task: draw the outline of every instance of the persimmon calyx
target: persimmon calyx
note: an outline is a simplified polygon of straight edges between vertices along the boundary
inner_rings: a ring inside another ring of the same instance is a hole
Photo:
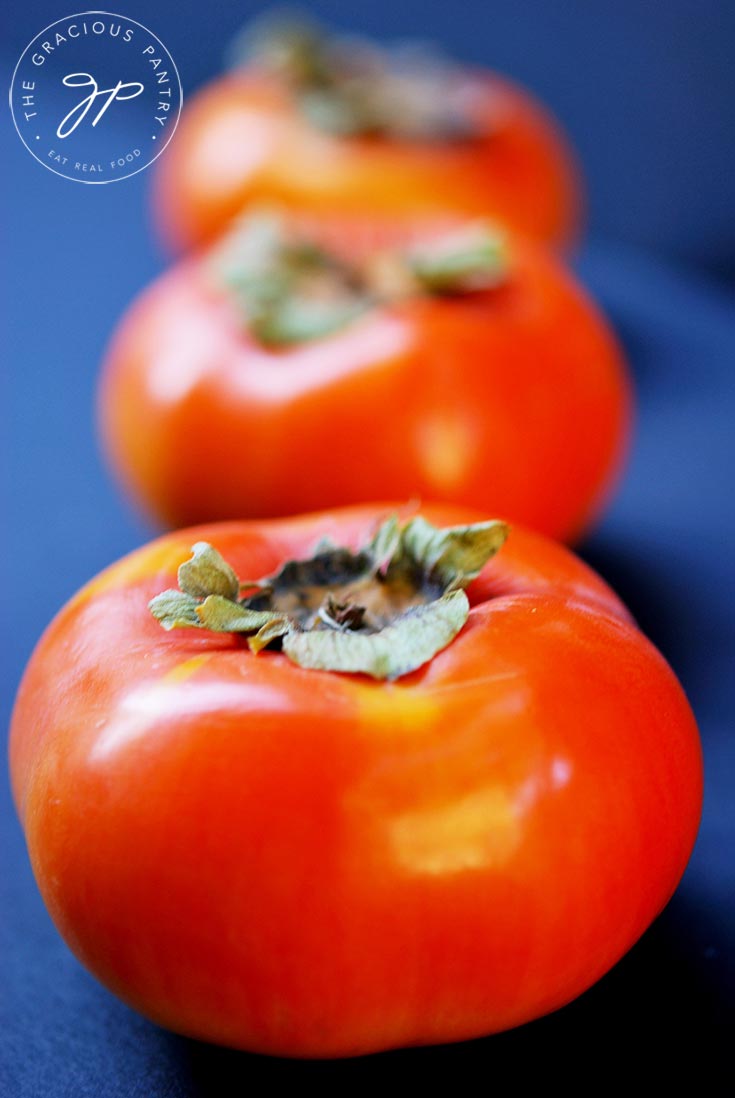
[[[246,32],[239,54],[247,62],[276,77],[287,86],[299,110],[315,127],[340,137],[379,137],[408,140],[448,141],[471,140],[481,132],[476,120],[476,82],[468,78],[467,73],[424,45],[381,46],[366,40],[332,35],[314,22],[302,17],[258,19]]]
[[[204,541],[193,545],[192,556],[178,570],[179,589],[163,591],[148,603],[151,613],[165,629],[189,627],[247,635],[249,648],[256,654],[264,648],[280,648],[293,662],[304,668],[361,673],[380,679],[396,679],[422,666],[455,638],[468,618],[469,602],[464,589],[505,542],[510,528],[498,520],[439,529],[418,516],[401,525],[395,515],[384,522],[365,546],[356,551],[321,541],[310,558],[288,561],[272,575],[244,584],[216,549]]]
[[[496,287],[506,279],[508,266],[507,246],[503,234],[483,221],[469,223],[405,249],[377,253],[361,264],[350,264],[292,230],[277,210],[264,209],[244,215],[210,257],[211,272],[217,284],[225,286],[250,331],[264,346],[285,346],[323,337],[344,327],[371,308],[410,297],[458,295]]]

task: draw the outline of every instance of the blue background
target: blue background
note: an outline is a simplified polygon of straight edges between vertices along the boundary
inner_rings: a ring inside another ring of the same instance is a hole
[[[127,1010],[85,973],[61,943],[37,894],[5,782],[0,790],[0,1096],[195,1096],[240,1093],[249,1085],[379,1082],[410,1072],[411,1081],[478,1085],[529,1085],[540,1080],[593,1087],[599,1077],[663,1078],[694,1066],[704,1094],[725,1093],[724,1073],[733,1074],[728,1048],[735,998],[735,838],[733,717],[735,521],[732,510],[735,326],[731,280],[735,274],[735,68],[735,4],[709,0],[466,0],[445,6],[377,0],[369,6],[346,1],[311,5],[312,10],[349,29],[437,39],[458,56],[492,65],[531,87],[559,115],[576,146],[588,180],[590,240],[576,262],[581,277],[606,308],[627,348],[638,387],[639,419],[631,463],[613,507],[581,552],[616,588],[680,675],[699,719],[705,749],[707,788],[701,836],[683,883],[662,917],[618,967],[576,1003],[519,1031],[451,1048],[397,1053],[343,1064],[293,1064],[228,1052],[166,1034]],[[156,532],[128,508],[101,464],[93,427],[94,386],[99,364],[111,328],[132,297],[166,262],[151,232],[147,210],[148,172],[107,187],[82,187],[43,170],[21,146],[6,108],[0,121],[4,224],[2,514],[7,515],[2,550],[1,705],[5,725],[23,666],[43,628],[63,602],[94,573]],[[170,48],[188,92],[217,72],[229,36],[260,6],[206,2],[115,3],[113,9],[145,23]],[[39,3],[4,10],[1,59],[5,87],[21,50],[42,27],[76,10],[75,4]]]

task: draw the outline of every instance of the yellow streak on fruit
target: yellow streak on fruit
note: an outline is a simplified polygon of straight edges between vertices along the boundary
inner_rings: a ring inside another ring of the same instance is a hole
[[[362,687],[357,691],[357,702],[360,714],[371,732],[383,730],[389,732],[424,733],[434,728],[440,715],[440,707],[437,702],[424,693],[394,685],[390,686],[382,683],[375,686],[371,685]]]
[[[167,541],[143,548],[130,554],[118,562],[107,568],[81,589],[73,601],[75,605],[81,604],[100,594],[117,588],[131,586],[142,580],[160,574],[170,574],[174,580],[178,567],[190,554],[190,542]]]
[[[185,660],[171,669],[163,675],[161,681],[168,682],[181,682],[185,681],[194,675],[201,667],[211,660],[214,654],[213,652],[205,652]]]

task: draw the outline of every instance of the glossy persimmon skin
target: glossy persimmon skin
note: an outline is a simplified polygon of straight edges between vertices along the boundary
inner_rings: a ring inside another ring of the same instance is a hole
[[[193,97],[185,109],[173,142],[161,159],[155,176],[154,213],[162,234],[174,250],[189,249],[214,240],[237,214],[249,205],[273,202],[333,229],[337,236],[366,239],[373,243],[402,238],[410,225],[488,216],[516,232],[553,246],[567,244],[576,236],[580,219],[580,188],[570,152],[555,123],[528,94],[495,75],[473,74],[479,89],[475,111],[479,134],[471,140],[413,141],[371,137],[337,137],[315,128],[301,113],[283,85],[253,70],[217,79]]]
[[[557,1008],[592,984],[636,941],[676,888],[694,843],[703,793],[700,749],[694,717],[673,674],[606,585],[568,551],[518,527],[469,589],[471,616],[458,637],[422,669],[394,683],[297,668],[281,653],[252,654],[241,639],[191,630],[164,631],[146,610],[149,598],[172,584],[195,539],[210,540],[244,577],[267,574],[289,557],[306,555],[322,535],[357,548],[392,509],[372,506],[278,522],[220,524],[171,534],[134,553],[93,580],[60,612],[35,651],[19,692],[11,730],[11,778],[36,878],[55,923],[79,959],[122,999],[164,1026],[203,1039],[264,1053],[305,1057],[347,1056],[400,1046],[453,1041],[504,1030]],[[422,512],[437,526],[475,519],[465,511],[443,507]]]
[[[446,298],[419,298],[375,309],[335,334],[289,348],[267,349],[255,341],[229,299],[215,289],[204,259],[190,259],[160,278],[133,304],[114,336],[105,361],[99,403],[101,434],[110,462],[130,494],[152,514],[173,526],[220,519],[278,516],[389,497],[443,500],[506,515],[553,537],[571,541],[599,514],[620,469],[630,433],[631,403],[627,372],[619,349],[604,320],[560,264],[532,246],[514,240],[507,283],[493,290]]]

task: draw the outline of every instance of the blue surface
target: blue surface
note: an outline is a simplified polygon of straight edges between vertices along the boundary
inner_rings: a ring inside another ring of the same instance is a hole
[[[735,999],[735,842],[733,706],[735,517],[732,506],[735,406],[735,310],[730,296],[691,270],[676,269],[628,246],[597,243],[585,250],[578,265],[581,276],[609,312],[628,350],[637,383],[639,415],[632,459],[618,497],[582,553],[613,584],[680,676],[700,722],[706,761],[706,802],[700,837],[689,869],[670,906],[636,948],[597,986],[561,1012],[510,1034],[449,1048],[398,1053],[342,1064],[294,1064],[228,1052],[166,1034],[135,1015],[96,984],[62,945],[37,894],[6,785],[0,787],[0,1096],[11,1098],[168,1098],[238,1093],[253,1085],[387,1081],[409,1071],[414,1084],[470,1081],[469,1071],[480,1073],[488,1086],[510,1077],[520,1087],[542,1079],[594,1087],[599,1076],[632,1075],[637,1053],[647,1074],[662,1077],[690,1066],[699,1072],[701,1093],[724,1093],[726,1088],[707,1081],[717,1066],[733,1078],[729,1048]],[[44,626],[66,599],[95,572],[155,532],[128,510],[100,463],[92,422],[94,384],[99,362],[110,329],[134,293],[163,266],[146,220],[146,173],[111,187],[85,188],[42,171],[17,139],[7,109],[2,119],[3,208],[10,213],[5,235],[4,423],[0,438],[4,461],[3,623],[0,658],[2,716],[6,724],[20,672]],[[202,13],[202,4],[162,5],[155,24],[146,4],[116,5],[161,35],[179,62],[186,88],[214,69],[227,33],[241,20],[243,9],[214,2]],[[600,96],[583,59],[568,81],[524,57],[522,32],[539,41],[540,28],[511,31],[509,4],[499,3],[497,47],[506,69],[527,76],[559,107],[574,98],[579,119],[585,79],[593,102]],[[417,24],[477,58],[468,18],[408,3],[389,20],[381,4],[362,12],[361,25],[404,31]],[[686,168],[671,177],[671,194],[690,193],[701,224],[697,239],[717,242],[705,257],[712,268],[734,252],[717,200],[706,210]],[[13,24],[6,63],[45,22],[75,9],[42,3]],[[689,246],[667,200],[660,198],[661,247],[686,253]],[[714,61],[702,96],[721,79],[715,17],[733,22],[720,5],[689,5],[710,18]],[[650,120],[630,116],[625,123],[639,172],[646,163],[639,146]],[[640,210],[657,199],[641,197],[624,232],[631,239],[646,239]],[[609,55],[620,49],[609,3],[599,5]],[[573,11],[585,22],[581,4],[553,5],[561,39]],[[539,2],[527,4],[543,31],[551,19]],[[593,175],[609,151],[600,135],[592,161]],[[671,3],[665,19],[682,21],[685,4]],[[616,230],[616,203],[597,225]],[[596,196],[603,209],[610,196],[597,174]],[[614,149],[622,136],[613,124],[608,139]],[[696,41],[689,56],[694,69],[701,63]],[[646,27],[648,5],[639,6]]]

